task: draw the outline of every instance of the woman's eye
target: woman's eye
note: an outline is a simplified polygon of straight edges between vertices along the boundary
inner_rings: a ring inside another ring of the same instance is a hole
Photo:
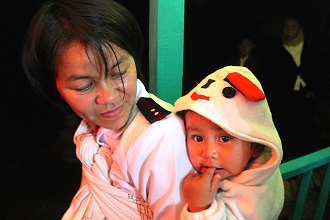
[[[231,138],[232,137],[226,136],[221,136],[219,139],[220,142],[228,142]]]
[[[92,86],[93,88],[93,83],[91,83],[87,85],[77,89],[75,89],[79,92],[86,92],[90,90],[91,90]]]
[[[203,140],[204,139],[200,136],[195,135],[195,136],[192,137],[194,141],[198,142],[202,142]]]
[[[126,69],[125,71],[121,71],[117,73],[112,73],[111,76],[112,79],[121,79],[126,73]]]

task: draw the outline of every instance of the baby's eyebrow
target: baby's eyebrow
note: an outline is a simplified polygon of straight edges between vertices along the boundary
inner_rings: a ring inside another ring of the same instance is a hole
[[[191,126],[187,126],[186,129],[188,131],[197,131],[198,129],[198,128]]]

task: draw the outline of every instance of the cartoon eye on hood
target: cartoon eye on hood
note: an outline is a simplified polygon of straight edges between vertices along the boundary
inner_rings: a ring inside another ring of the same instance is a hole
[[[224,80],[226,81],[237,90],[239,91],[246,97],[250,100],[256,102],[260,101],[265,99],[265,94],[252,82],[247,78],[240,74],[236,72],[232,72],[234,73],[229,73],[225,79]],[[223,91],[224,96],[227,97],[224,95],[228,93],[227,91],[225,94],[224,90],[229,87],[225,87]],[[228,97],[226,98],[230,98],[232,97]]]
[[[262,90],[261,90],[252,82],[247,78],[237,72],[233,72],[228,74],[224,81],[228,82],[232,87],[225,87],[222,91],[223,96],[226,98],[233,98],[236,94],[236,90],[237,90],[250,100],[254,102],[257,102],[265,99],[265,95]],[[195,92],[191,95],[192,100],[196,100],[201,99],[209,100],[209,97]],[[208,81],[203,85],[200,87],[205,89],[209,87],[212,83],[216,82],[216,81],[212,79],[208,79]]]

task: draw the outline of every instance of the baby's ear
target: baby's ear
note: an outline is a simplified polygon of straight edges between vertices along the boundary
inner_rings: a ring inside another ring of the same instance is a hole
[[[252,150],[251,155],[252,158],[256,158],[261,154],[265,147],[265,146],[262,145],[257,143],[252,143],[251,146],[252,149],[250,150]]]

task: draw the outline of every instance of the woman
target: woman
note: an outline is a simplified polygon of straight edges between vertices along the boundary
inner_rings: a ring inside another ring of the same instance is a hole
[[[320,50],[315,41],[306,33],[301,19],[296,14],[287,14],[283,19],[281,26],[280,33],[269,46],[268,53],[265,53],[263,67],[264,74],[260,80],[264,82],[264,87],[276,126],[281,137],[285,153],[284,158],[284,162],[307,154],[313,152],[315,147],[320,147],[321,136],[316,132],[315,125],[317,101],[322,94],[322,86],[324,78],[322,71],[323,68],[321,63]]]
[[[63,110],[72,111],[82,119],[74,137],[77,156],[82,163],[82,180],[81,185],[63,219],[152,219],[173,219],[177,218],[185,202],[180,194],[180,181],[192,169],[186,154],[184,133],[180,119],[171,113],[173,106],[148,93],[138,76],[141,76],[142,37],[139,27],[134,17],[126,8],[111,0],[64,0],[46,1],[33,17],[28,30],[23,50],[23,67],[27,78],[35,91]]]

